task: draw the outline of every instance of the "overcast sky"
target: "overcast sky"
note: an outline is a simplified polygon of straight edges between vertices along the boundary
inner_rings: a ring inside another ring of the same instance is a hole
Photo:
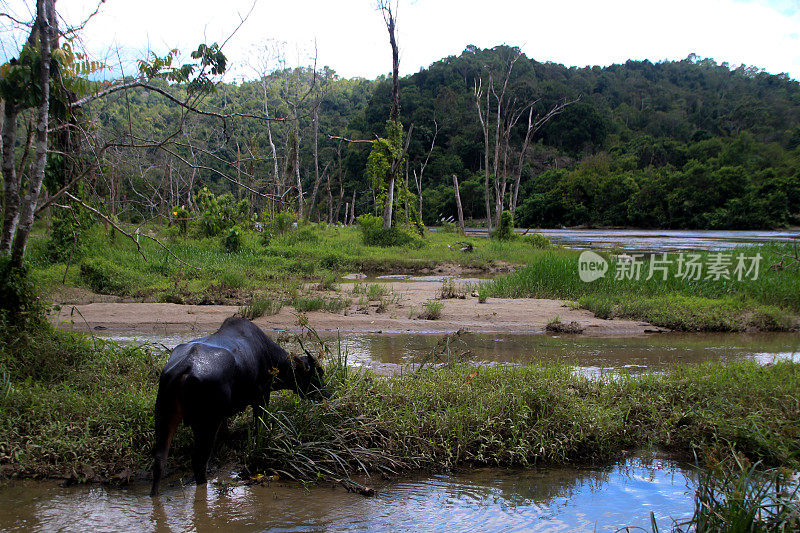
[[[484,48],[502,44],[517,45],[531,58],[573,66],[606,65],[632,59],[682,59],[692,53],[736,66],[747,63],[774,73],[786,72],[795,79],[800,79],[800,0],[602,0],[516,0],[399,0],[398,25],[402,75],[412,73],[447,55],[458,55],[470,43]],[[254,76],[251,65],[258,65],[259,50],[270,40],[284,41],[288,64],[308,64],[316,40],[319,66],[328,65],[344,77],[360,76],[372,78],[391,71],[391,57],[386,28],[373,0],[257,0],[250,16],[224,49],[232,68],[228,79]],[[85,47],[96,55],[118,54],[123,57],[139,57],[149,48],[161,55],[173,47],[187,53],[201,42],[220,42],[227,38],[253,5],[252,0],[107,0],[80,34]],[[58,0],[56,6],[68,23],[76,23],[94,10],[98,0]],[[15,55],[18,36],[9,30],[8,20],[0,17],[0,55]],[[21,19],[31,19],[32,1],[0,0],[0,10]]]

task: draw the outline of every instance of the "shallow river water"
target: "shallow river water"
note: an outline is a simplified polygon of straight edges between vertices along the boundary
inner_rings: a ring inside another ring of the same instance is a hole
[[[578,372],[589,375],[604,373],[635,372],[663,369],[673,364],[694,364],[710,361],[729,361],[751,359],[763,364],[784,360],[800,361],[800,333],[707,334],[666,333],[645,335],[636,337],[589,337],[577,335],[507,334],[489,334],[467,333],[450,340],[450,357],[478,363],[497,364],[558,361],[573,365]],[[446,353],[442,335],[424,334],[387,334],[347,333],[337,337],[328,336],[326,341],[334,353],[340,352],[347,357],[347,364],[369,368],[382,374],[390,374],[401,371],[404,367],[421,363],[439,346],[438,351]],[[170,349],[179,344],[203,334],[168,335],[137,335],[103,332],[102,338],[123,342],[150,342],[159,343]]]
[[[331,485],[313,486],[305,489],[294,483],[272,482],[269,486],[244,485],[237,481],[200,487],[177,484],[166,488],[158,500],[150,499],[147,486],[140,483],[121,489],[107,488],[95,485],[62,488],[53,482],[18,482],[0,489],[0,531],[203,531],[220,529],[227,531],[319,531],[323,530],[416,531],[613,531],[626,526],[639,526],[649,531],[652,511],[662,531],[671,529],[675,519],[684,520],[693,513],[693,470],[672,460],[650,456],[637,456],[607,467],[512,470],[481,469],[455,475],[440,475],[375,483],[376,495],[370,499]]]
[[[794,230],[769,231],[763,230],[695,230],[635,229],[534,229],[526,230],[517,228],[517,233],[539,233],[550,237],[553,242],[571,248],[581,248],[608,250],[616,248],[629,252],[666,252],[696,250],[720,250],[729,249],[739,245],[783,241],[796,242],[800,237],[800,231]],[[486,237],[488,232],[483,228],[466,229],[467,236]]]

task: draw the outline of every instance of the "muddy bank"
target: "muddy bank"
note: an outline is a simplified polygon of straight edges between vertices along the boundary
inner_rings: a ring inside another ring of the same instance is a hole
[[[577,322],[583,329],[583,334],[593,336],[620,336],[637,335],[665,330],[641,321],[619,319],[607,320],[596,318],[592,312],[570,307],[564,301],[532,298],[512,299],[489,298],[485,303],[479,303],[477,296],[439,300],[443,305],[440,319],[430,320],[419,318],[426,301],[438,298],[442,282],[390,282],[381,284],[391,289],[391,302],[383,308],[376,302],[360,302],[360,296],[352,294],[353,285],[343,283],[338,290],[338,296],[351,298],[351,306],[339,313],[319,311],[305,313],[314,329],[321,332],[418,333],[448,333],[460,330],[483,333],[544,333],[548,323],[557,318],[563,323]],[[90,304],[62,304],[61,309],[52,316],[53,323],[66,330],[157,331],[166,335],[187,332],[201,333],[215,330],[225,318],[238,312],[239,307],[232,305],[183,305],[166,303],[110,302],[105,298],[99,297]],[[276,315],[259,317],[253,321],[266,331],[294,330],[297,326],[297,313],[293,307],[285,307]],[[320,293],[335,297],[337,292]]]

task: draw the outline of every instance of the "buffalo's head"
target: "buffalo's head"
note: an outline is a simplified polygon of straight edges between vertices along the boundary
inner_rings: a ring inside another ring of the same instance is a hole
[[[332,394],[325,384],[324,379],[324,370],[318,359],[306,350],[306,356],[295,357],[294,373],[297,394],[302,397],[317,400],[330,398]]]

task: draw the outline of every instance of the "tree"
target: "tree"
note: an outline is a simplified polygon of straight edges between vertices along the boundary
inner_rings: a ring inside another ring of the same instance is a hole
[[[3,66],[3,76],[0,91],[5,102],[4,109],[3,139],[4,213],[3,231],[0,241],[0,253],[11,254],[11,267],[21,267],[28,238],[31,230],[44,176],[48,150],[48,134],[50,114],[50,86],[52,50],[58,47],[58,37],[55,0],[37,0],[36,17],[31,27],[31,32],[20,54],[20,58]],[[18,113],[27,108],[33,108],[37,111],[32,119],[35,126],[35,152],[26,184],[22,183],[16,169],[16,134]]]
[[[383,229],[388,231],[392,226],[393,209],[395,200],[395,186],[405,152],[401,146],[403,134],[402,125],[399,120],[399,50],[396,39],[396,25],[397,3],[390,0],[378,0],[378,8],[382,13],[389,35],[390,45],[392,49],[392,101],[385,139],[378,139],[373,149],[376,158],[386,159],[379,164],[372,165],[374,172],[379,165],[384,178],[387,196],[383,206]]]

